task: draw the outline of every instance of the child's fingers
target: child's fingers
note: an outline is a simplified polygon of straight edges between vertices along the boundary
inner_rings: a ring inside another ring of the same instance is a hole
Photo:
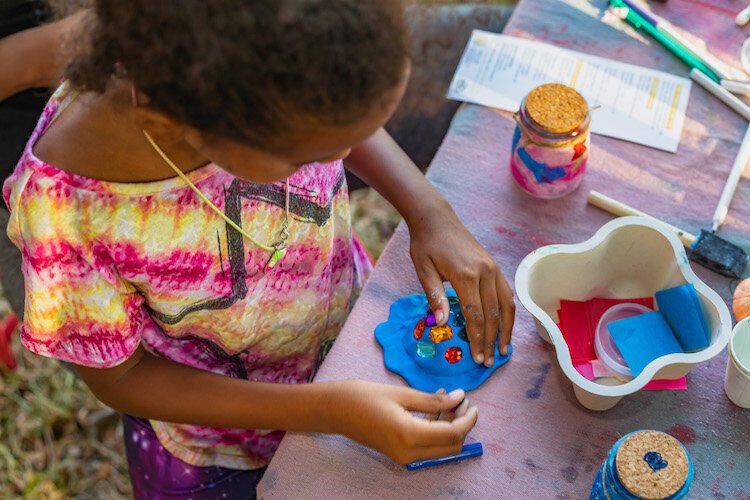
[[[514,326],[516,306],[515,306],[513,293],[506,279],[499,273],[496,278],[500,311],[500,343],[499,347],[501,356],[507,355],[508,349],[511,341],[512,331]]]
[[[405,388],[400,399],[400,403],[406,410],[419,412],[427,414],[439,414],[445,411],[449,411],[459,405],[466,395],[462,389],[457,389],[449,393],[427,393],[411,389]]]
[[[470,345],[472,357],[477,364],[484,363],[484,335],[485,321],[481,298],[479,292],[479,282],[478,278],[471,278],[463,281],[453,283],[460,301],[462,312],[466,321],[466,327]]]
[[[446,421],[451,422],[457,417],[465,415],[469,407],[469,400],[466,396],[463,401],[459,406],[455,408],[455,411],[451,411],[451,410],[440,413],[437,419],[438,420]]]
[[[469,408],[469,400],[467,396],[462,403],[459,406],[454,413],[455,417],[460,417],[466,415],[467,412]]]
[[[499,305],[497,283],[494,277],[488,277],[480,280],[480,290],[483,310],[485,319],[483,336],[481,345],[484,355],[484,363],[486,367],[491,367],[494,363],[494,359],[495,345],[497,340],[499,324],[501,315]]]
[[[449,307],[442,279],[432,262],[428,260],[427,264],[420,267],[419,278],[426,295],[430,309],[434,315],[438,325],[442,325],[446,323],[448,319]]]
[[[443,446],[457,446],[460,448],[464,441],[466,436],[475,425],[478,418],[478,408],[474,406],[468,409],[465,415],[455,418],[452,422],[440,421],[428,421],[421,419],[415,423],[413,438],[413,443],[415,447]]]
[[[443,417],[443,413],[428,413],[430,414],[426,414],[426,418],[431,421],[437,420]],[[446,394],[446,390],[443,388],[441,388],[436,391],[436,394],[441,395]]]

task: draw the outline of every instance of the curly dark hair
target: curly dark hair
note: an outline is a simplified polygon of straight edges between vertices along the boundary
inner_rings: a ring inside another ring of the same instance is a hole
[[[300,118],[327,125],[346,125],[362,117],[403,79],[408,52],[408,42],[402,3],[394,0],[95,0],[77,50],[66,70],[66,77],[74,87],[84,91],[104,92],[113,79],[130,82],[149,97],[149,107],[203,132],[244,141],[255,146],[273,149],[277,138],[291,129]]]

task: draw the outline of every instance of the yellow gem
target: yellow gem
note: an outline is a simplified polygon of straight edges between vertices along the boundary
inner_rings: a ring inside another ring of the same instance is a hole
[[[447,325],[441,326],[432,327],[430,331],[430,338],[433,343],[439,343],[444,341],[449,340],[453,337],[453,332],[451,326],[446,324]]]

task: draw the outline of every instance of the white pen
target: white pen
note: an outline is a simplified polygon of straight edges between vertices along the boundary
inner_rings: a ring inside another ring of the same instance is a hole
[[[747,120],[750,121],[750,109],[747,105],[734,95],[711,79],[697,68],[693,68],[690,72],[690,78],[700,85],[705,89]]]
[[[750,158],[750,126],[748,126],[736,157],[725,184],[712,221],[712,231],[716,231],[724,221],[728,212],[734,194],[742,174]]]
[[[741,95],[750,95],[750,83],[742,81],[734,80],[722,79],[720,85],[731,93]]]

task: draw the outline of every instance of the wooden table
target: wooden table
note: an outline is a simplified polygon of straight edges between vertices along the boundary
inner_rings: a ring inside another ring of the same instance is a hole
[[[551,347],[536,335],[531,316],[519,307],[512,360],[469,397],[480,406],[480,418],[468,441],[482,441],[486,452],[482,458],[410,473],[377,453],[339,436],[289,434],[284,440],[257,491],[264,498],[586,498],[596,472],[612,444],[623,434],[644,428],[668,431],[687,445],[696,463],[696,478],[691,498],[750,498],[750,413],[733,406],[723,394],[726,353],[690,372],[687,392],[641,392],[623,399],[613,410],[601,413],[587,411],[576,402],[570,381],[561,372]],[[444,193],[466,225],[500,263],[510,280],[523,257],[541,245],[584,241],[611,217],[585,204],[588,189],[599,190],[692,231],[709,225],[714,207],[747,124],[702,89],[694,85],[679,151],[675,155],[596,135],[588,170],[582,189],[562,200],[547,202],[529,198],[515,186],[507,168],[513,123],[510,115],[475,106],[461,107],[427,176]],[[604,0],[522,0],[506,29],[506,33],[687,76],[687,69],[656,43],[615,21],[603,22]],[[317,376],[318,381],[358,378],[393,384],[405,383],[383,367],[382,352],[373,337],[373,328],[387,317],[389,304],[400,296],[421,291],[408,255],[408,233],[403,225],[398,228],[338,340]],[[738,66],[737,54],[746,34],[734,25],[733,16],[746,5],[742,0],[669,0],[666,4],[652,3],[653,11],[707,41],[710,50],[726,62]],[[722,234],[729,239],[743,244],[750,233],[750,183],[746,178],[740,185]],[[734,282],[695,266],[699,276],[729,301]]]

